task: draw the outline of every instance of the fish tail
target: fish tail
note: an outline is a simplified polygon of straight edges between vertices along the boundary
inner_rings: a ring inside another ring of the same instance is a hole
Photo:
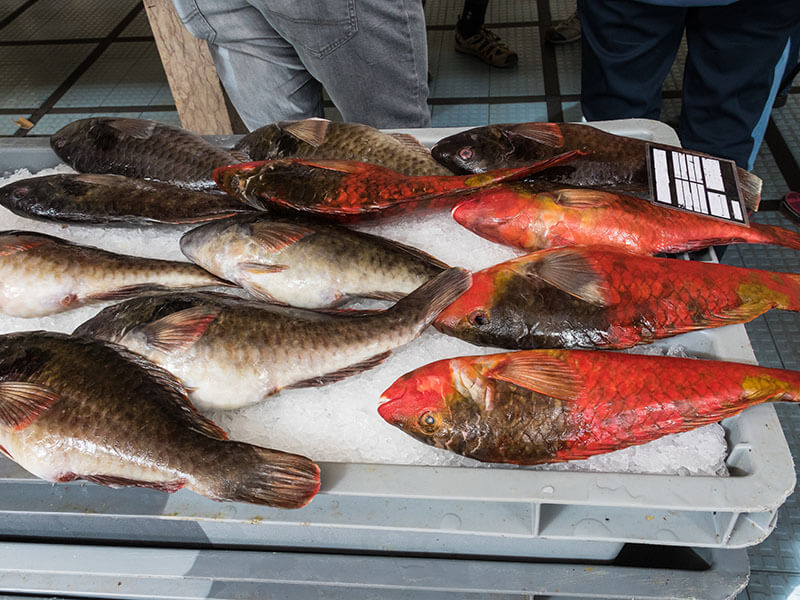
[[[309,502],[320,488],[320,471],[318,466],[307,457],[239,442],[219,441],[218,451],[205,462],[207,471],[197,478],[195,484],[187,486],[204,496],[220,501],[235,501],[284,508],[300,508]]]
[[[796,250],[800,250],[800,234],[791,230],[765,224],[751,223],[750,230],[754,235],[750,243],[760,243],[776,245],[791,248]]]
[[[783,284],[780,290],[780,294],[776,295],[777,305],[778,309],[800,312],[800,274],[786,273],[782,274]]]
[[[741,168],[736,168],[743,200],[748,209],[754,211],[758,211],[761,197],[762,181],[759,177],[748,171]]]
[[[423,284],[414,291],[396,303],[390,311],[394,313],[400,313],[406,315],[407,311],[413,314],[412,321],[421,324],[423,328],[430,324],[438,315],[442,311],[466,291],[471,286],[471,272],[461,268],[450,268]]]

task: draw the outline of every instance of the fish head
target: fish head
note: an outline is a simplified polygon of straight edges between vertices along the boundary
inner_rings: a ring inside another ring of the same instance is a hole
[[[478,173],[502,167],[508,166],[504,159],[514,152],[513,142],[508,137],[501,127],[490,126],[475,128],[443,138],[432,147],[431,152],[436,160],[457,174]]]
[[[240,163],[217,167],[213,173],[213,178],[219,188],[223,190],[231,196],[242,199],[247,188],[247,184],[252,177],[256,176],[264,161],[258,161],[254,162]]]
[[[540,298],[536,282],[529,283],[505,262],[495,266],[473,274],[472,287],[444,310],[437,318],[433,325],[441,332],[477,345],[514,349],[519,348],[531,331],[530,323],[536,321],[537,304]]]
[[[183,254],[192,262],[221,277],[229,279],[234,278],[237,266],[252,259],[254,245],[250,243],[250,228],[251,222],[258,218],[258,215],[240,215],[202,225],[184,233],[180,240],[180,248]]]
[[[35,203],[35,186],[31,185],[31,180],[24,180],[10,183],[0,188],[0,204],[10,209],[28,206],[33,200]]]
[[[470,193],[465,200],[455,206],[451,213],[455,221],[479,236],[494,242],[527,249],[535,247],[529,238],[535,230],[539,195],[525,183],[506,183],[483,189]]]
[[[425,443],[434,444],[436,436],[443,434],[446,427],[448,414],[448,399],[458,393],[454,383],[449,360],[442,360],[421,367],[402,376],[383,392],[381,398],[383,402],[378,408],[379,415],[386,421]]]

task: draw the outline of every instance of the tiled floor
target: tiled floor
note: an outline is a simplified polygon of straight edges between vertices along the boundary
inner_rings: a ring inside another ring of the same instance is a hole
[[[112,3],[78,0],[5,0],[0,6],[0,136],[46,136],[76,118],[108,114],[150,118],[178,125],[179,121],[142,6],[137,0],[118,0]],[[494,69],[453,50],[453,28],[464,0],[427,0],[426,13],[428,19],[432,117],[434,126],[471,126],[497,122],[580,119],[580,43],[554,47],[542,43],[542,35],[551,22],[569,16],[575,0],[540,0],[527,2],[492,0],[487,16],[487,25],[501,35],[520,55],[519,66],[509,70]],[[795,493],[781,510],[777,529],[764,543],[750,550],[751,583],[742,599],[800,598],[800,501]],[[754,170],[764,181],[763,208],[775,208],[791,183],[800,188],[800,90],[795,88],[786,106],[775,110]],[[761,365],[800,369],[800,314],[772,312],[746,327]],[[769,247],[730,247],[723,260],[728,264],[800,273],[800,253]],[[663,120],[671,123],[679,112],[681,53],[665,85]],[[795,459],[800,455],[800,416],[796,406],[779,406],[778,411]],[[763,210],[753,220],[798,229],[796,225],[776,211]],[[23,116],[35,124],[31,130],[21,129],[14,121]]]

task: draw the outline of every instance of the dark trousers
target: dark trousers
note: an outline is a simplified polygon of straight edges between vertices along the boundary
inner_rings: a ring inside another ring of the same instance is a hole
[[[577,0],[582,27],[582,109],[587,121],[628,118],[660,118],[662,85],[675,59],[684,31],[687,39],[688,53],[683,76],[682,108],[678,133],[684,147],[731,159],[744,169],[750,169],[764,135],[770,110],[788,59],[790,35],[800,27],[800,0],[742,0],[726,6],[687,8],[658,6],[630,0]]]

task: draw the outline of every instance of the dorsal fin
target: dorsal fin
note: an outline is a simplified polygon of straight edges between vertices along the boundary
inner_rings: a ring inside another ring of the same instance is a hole
[[[124,135],[138,139],[147,139],[152,135],[158,123],[151,120],[124,118],[120,117],[108,119],[106,122],[110,127],[117,130]]]
[[[404,133],[391,133],[390,136],[402,144],[404,148],[405,148],[430,158],[431,154],[430,150],[421,143],[412,135]]]
[[[556,123],[540,122],[530,122],[512,125],[506,128],[508,135],[515,136],[520,136],[545,145],[556,148],[560,148],[564,146],[564,139],[560,125]]]

